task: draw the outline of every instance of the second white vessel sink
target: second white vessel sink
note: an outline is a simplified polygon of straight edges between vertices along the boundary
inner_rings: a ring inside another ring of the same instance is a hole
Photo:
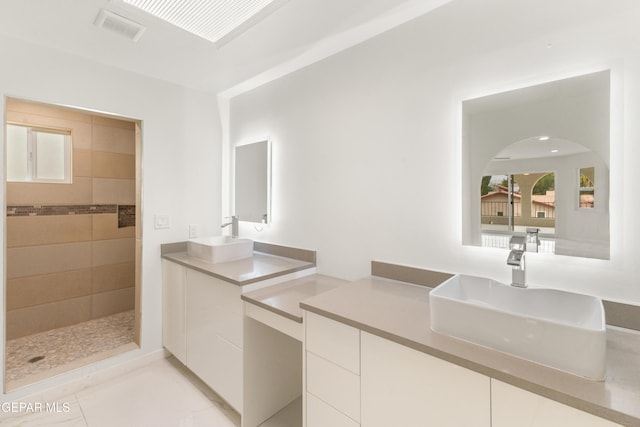
[[[606,324],[602,301],[597,297],[550,289],[515,288],[487,278],[463,275],[456,275],[441,284],[430,292],[431,327],[434,331],[452,336],[589,379],[604,380],[606,355]]]
[[[188,256],[193,256],[212,263],[222,263],[250,257],[253,256],[253,240],[242,238],[234,238],[227,236],[212,236],[187,240],[187,252]]]

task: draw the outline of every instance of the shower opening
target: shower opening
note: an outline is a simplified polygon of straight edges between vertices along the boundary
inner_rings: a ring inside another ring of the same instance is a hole
[[[13,98],[5,98],[5,251],[5,391],[13,390],[44,379],[140,347],[140,262],[141,258],[140,181],[141,123],[133,119]]]

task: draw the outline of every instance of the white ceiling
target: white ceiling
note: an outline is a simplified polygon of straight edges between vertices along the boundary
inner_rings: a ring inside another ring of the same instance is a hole
[[[1,0],[0,5],[0,33],[91,59],[103,63],[184,86],[215,93],[226,91],[231,95],[287,73],[358,43],[426,12],[451,0],[289,0],[257,23],[218,48],[212,43],[169,24],[119,0]],[[97,28],[92,24],[102,7],[146,26],[147,30],[137,43],[117,34]]]

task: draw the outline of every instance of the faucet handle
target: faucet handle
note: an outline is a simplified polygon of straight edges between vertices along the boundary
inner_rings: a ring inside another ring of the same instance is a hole
[[[522,264],[524,260],[524,256],[525,252],[523,250],[517,249],[512,249],[508,255],[507,264],[516,267],[522,267]]]

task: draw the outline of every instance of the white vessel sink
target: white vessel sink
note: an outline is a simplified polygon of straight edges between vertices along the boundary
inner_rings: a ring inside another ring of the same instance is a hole
[[[188,240],[187,245],[187,253],[189,256],[196,257],[211,263],[222,263],[250,257],[253,256],[253,240],[242,238],[232,238],[228,236],[212,236],[193,239]]]
[[[434,331],[468,341],[589,379],[605,380],[606,341],[606,330],[604,310],[601,300],[596,297],[549,289],[526,289],[513,287],[485,278],[463,275],[456,275],[441,284],[430,292],[431,327]]]

